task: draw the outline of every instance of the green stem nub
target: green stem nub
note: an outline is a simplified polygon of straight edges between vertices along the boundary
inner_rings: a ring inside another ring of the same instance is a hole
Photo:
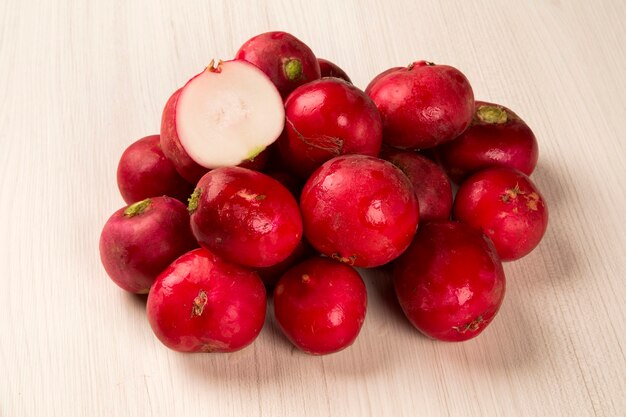
[[[151,203],[151,199],[149,198],[132,204],[127,207],[124,211],[124,215],[127,217],[134,217],[134,216],[142,214]]]
[[[301,61],[298,59],[291,59],[284,63],[284,69],[286,77],[291,81],[295,81],[300,80],[303,76],[303,69]]]
[[[193,214],[197,208],[199,203],[199,201],[201,194],[201,190],[200,188],[196,188],[188,199],[188,213]]]
[[[503,108],[495,106],[484,105],[476,108],[476,115],[478,119],[485,123],[492,124],[502,124],[506,123],[508,119],[507,112]]]

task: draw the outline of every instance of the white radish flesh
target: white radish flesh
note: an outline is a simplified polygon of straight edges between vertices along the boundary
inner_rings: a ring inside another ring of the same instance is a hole
[[[269,78],[260,70],[252,64],[239,60],[220,62],[216,68],[212,65],[192,79],[182,88],[176,109],[176,123],[177,133],[180,143],[191,159],[201,166],[211,169],[220,167],[237,165],[246,160],[252,159],[278,138],[284,127],[284,107],[280,94]]]

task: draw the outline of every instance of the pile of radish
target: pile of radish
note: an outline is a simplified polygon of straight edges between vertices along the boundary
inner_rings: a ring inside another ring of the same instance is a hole
[[[476,337],[493,321],[504,299],[505,279],[502,262],[521,258],[537,247],[547,228],[548,212],[544,198],[529,177],[538,161],[536,137],[520,117],[502,105],[476,101],[468,79],[454,67],[419,60],[405,67],[393,67],[375,77],[364,91],[354,86],[346,73],[332,62],[317,58],[308,46],[287,32],[266,32],[246,41],[231,61],[215,61],[173,93],[165,105],[159,135],[147,136],[128,146],[119,163],[116,180],[127,206],[115,212],[105,224],[100,239],[100,255],[106,272],[119,287],[132,293],[147,294],[147,317],[156,337],[169,348],[184,352],[231,352],[249,345],[262,332],[270,293],[276,322],[288,340],[304,352],[320,355],[339,351],[354,343],[364,322],[367,308],[367,289],[356,268],[385,267],[392,275],[397,299],[408,320],[422,333],[437,340],[461,341]]]

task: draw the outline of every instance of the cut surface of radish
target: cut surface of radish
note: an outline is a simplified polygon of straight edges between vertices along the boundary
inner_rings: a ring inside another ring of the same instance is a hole
[[[211,65],[204,71],[190,80],[181,90],[176,109],[176,129],[180,143],[191,159],[203,167],[212,169],[220,167],[236,165],[248,159],[252,159],[277,139],[283,129],[284,121],[284,108],[280,94],[269,78],[260,69],[244,61],[237,60],[218,63],[215,67]]]

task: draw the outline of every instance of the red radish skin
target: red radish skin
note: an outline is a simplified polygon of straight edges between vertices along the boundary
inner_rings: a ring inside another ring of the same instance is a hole
[[[382,72],[373,78],[370,82],[366,87],[364,91],[369,97],[372,88],[378,81],[378,80],[382,78],[388,74],[396,71],[404,69],[404,67],[392,67]]]
[[[501,259],[506,262],[518,259],[530,253],[540,242],[547,228],[548,220],[548,209],[543,197],[533,182],[522,172],[509,168],[498,168],[485,169],[468,178],[460,187],[456,196],[453,209],[453,217],[483,231],[493,242]]]
[[[330,61],[322,58],[318,58],[318,62],[320,66],[321,77],[332,77],[342,79],[349,83],[353,83],[350,78],[344,70],[337,65]]]
[[[500,308],[505,292],[505,276],[501,262],[491,241],[479,231],[459,222],[447,221],[438,221],[421,225],[412,244],[396,262],[393,274],[395,291],[400,304],[409,321],[422,333],[434,339],[445,341],[464,341],[477,336],[490,324]]]
[[[265,174],[239,167],[226,167],[213,170],[201,178],[190,201],[191,223],[192,230],[200,245],[212,251],[226,260],[238,264],[255,268],[272,266],[282,261],[290,255],[298,244],[302,236],[302,221],[296,200],[282,184]]]
[[[145,294],[159,274],[180,255],[198,246],[191,232],[189,224],[189,215],[184,204],[177,200],[166,196],[161,196],[143,200],[116,211],[107,221],[101,233],[99,245],[101,261],[108,275],[121,288],[132,293]]]
[[[409,245],[415,233],[418,223],[418,203],[409,179],[400,169],[388,162],[377,158],[360,155],[347,155],[335,158],[325,163],[309,178],[303,190],[300,203],[303,219],[305,236],[314,248],[323,254],[351,265],[362,267],[375,267],[388,263],[400,255]]]
[[[339,351],[351,345],[357,338],[365,318],[367,307],[367,293],[363,281],[355,269],[347,265],[326,258],[314,257],[292,268],[281,277],[274,291],[274,313],[279,326],[288,339],[297,347],[307,353],[317,355],[327,354]]]
[[[342,80],[334,78],[325,78],[299,87],[288,97],[285,103],[286,125],[286,134],[281,136],[278,143],[282,157],[289,165],[292,171],[304,178],[306,178],[325,161],[337,156],[347,154],[360,154],[374,156],[379,154],[382,141],[382,122],[379,113],[371,99],[360,90]]]
[[[163,111],[161,123],[161,146],[165,155],[170,159],[182,177],[194,184],[211,168],[251,163],[246,161],[263,158],[262,151],[277,139],[284,127],[284,109],[281,97],[269,78],[255,66],[245,61],[220,61],[216,66],[213,62],[205,70],[188,81],[185,86],[175,92],[169,99]],[[253,161],[251,167],[258,168]]]
[[[538,157],[538,143],[532,131],[522,119],[509,109],[500,105],[486,102],[476,101],[476,109],[472,123],[466,131],[453,141],[436,148],[438,159],[453,181],[460,183],[470,175],[483,169],[496,166],[514,168],[528,175],[532,173],[536,165]]]
[[[277,282],[284,273],[289,269],[300,262],[309,257],[316,255],[316,253],[312,247],[303,238],[289,256],[284,260],[275,265],[268,267],[255,269],[267,288],[274,288]]]
[[[260,68],[272,81],[278,89],[282,97],[286,98],[294,89],[303,84],[319,79],[321,75],[318,61],[311,49],[304,43],[293,35],[285,32],[276,31],[260,34],[250,39],[243,44],[236,54],[236,59],[246,60]]]
[[[419,204],[419,216],[420,222],[427,222],[437,220],[446,220],[450,218],[453,200],[452,195],[452,188],[449,180],[442,168],[424,156],[412,151],[394,150],[386,150],[381,157],[386,160],[392,163],[399,168],[407,175],[411,182],[417,199]]]
[[[243,348],[253,342],[263,328],[266,312],[266,293],[262,282],[254,271],[227,262],[205,249],[198,249],[187,253],[180,257],[158,276],[149,294],[147,304],[147,314],[149,322],[155,334],[162,343],[171,349],[182,352],[232,352]]]
[[[179,175],[171,161],[165,156],[161,148],[159,135],[151,135],[140,139],[133,143],[125,150],[120,159],[117,170],[117,181],[120,192],[125,202],[129,204],[151,197],[166,195],[185,203],[193,191],[194,186],[185,180]]]
[[[163,111],[160,134],[162,150],[169,160],[171,160],[180,175],[189,182],[195,184],[209,169],[198,164],[188,155],[179,139],[176,128],[176,109],[179,96],[182,88],[174,92],[167,102]]]
[[[424,61],[418,61],[400,70],[390,72],[378,79],[370,89],[369,94],[381,113],[384,129],[384,141],[392,146],[400,148],[421,149],[433,147],[450,141],[457,137],[470,125],[474,112],[474,96],[469,81],[458,69],[445,65],[438,65]]]

